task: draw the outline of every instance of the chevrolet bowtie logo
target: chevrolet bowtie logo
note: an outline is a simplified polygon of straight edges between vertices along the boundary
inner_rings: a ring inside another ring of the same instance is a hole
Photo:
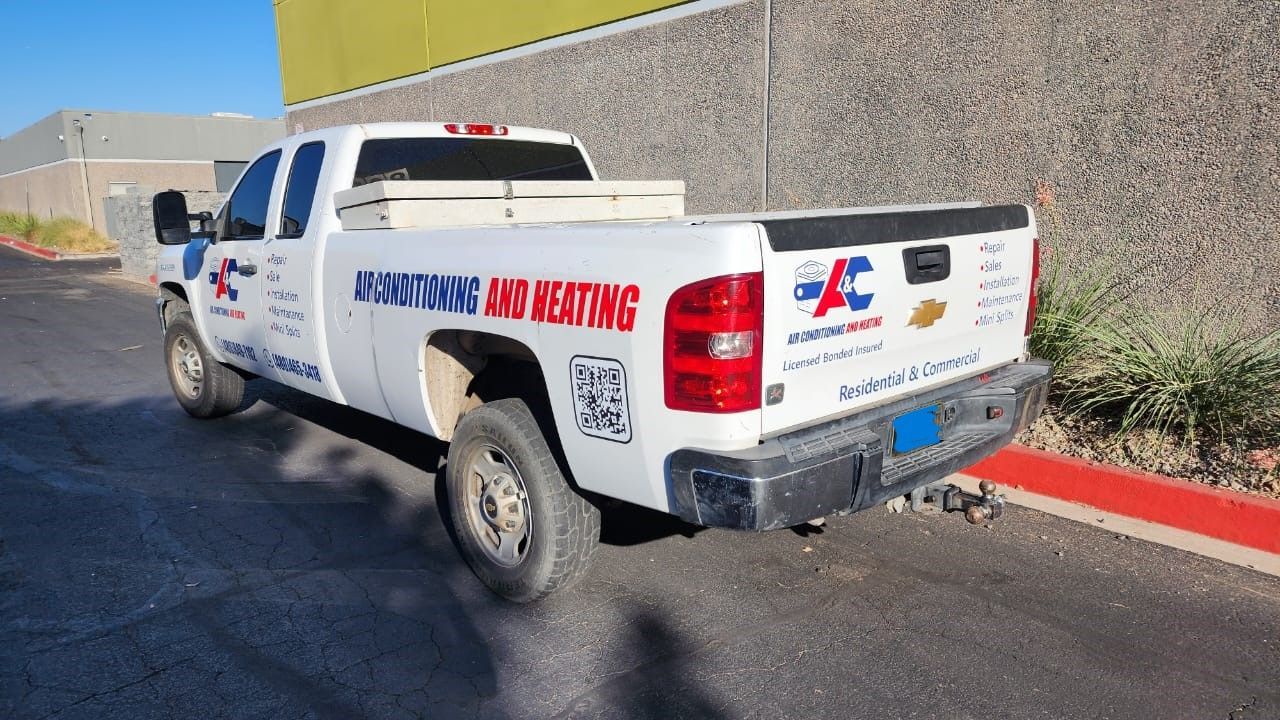
[[[938,319],[942,318],[945,312],[947,304],[946,302],[937,302],[933,299],[923,300],[917,307],[915,307],[910,317],[908,325],[920,328],[926,328],[932,326]]]

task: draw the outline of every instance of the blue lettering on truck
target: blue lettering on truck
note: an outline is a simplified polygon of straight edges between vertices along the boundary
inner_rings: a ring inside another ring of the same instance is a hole
[[[241,344],[237,342],[224,339],[218,336],[214,336],[214,344],[225,353],[239,357],[257,363],[258,359],[253,348]]]
[[[478,300],[481,281],[478,276],[444,275],[429,273],[410,273],[358,270],[355,275],[353,301],[471,315],[476,315],[478,308]]]
[[[964,354],[935,361],[927,361],[921,364],[888,371],[884,374],[860,379],[851,384],[842,384],[838,390],[838,399],[843,402],[856,400],[898,387],[905,383],[948,373],[977,364],[980,362],[981,348],[976,348]]]
[[[278,353],[270,352],[264,349],[264,354],[268,360],[268,365],[285,372],[319,383],[323,383],[318,367]]]

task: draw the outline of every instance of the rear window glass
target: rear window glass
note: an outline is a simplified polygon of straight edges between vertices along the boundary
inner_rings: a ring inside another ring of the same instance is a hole
[[[313,204],[316,189],[325,151],[324,142],[315,142],[303,145],[295,153],[288,178],[281,221],[280,237],[301,237],[305,232]]]
[[[367,140],[362,145],[353,182],[357,186],[382,180],[592,180],[591,174],[582,155],[575,146],[514,140],[460,138],[396,138]]]

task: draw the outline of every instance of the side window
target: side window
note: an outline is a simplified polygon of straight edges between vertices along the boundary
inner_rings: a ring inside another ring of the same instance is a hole
[[[301,237],[305,231],[313,205],[325,149],[322,141],[301,146],[294,155],[287,182],[279,237]]]
[[[272,183],[282,153],[278,150],[260,158],[251,165],[226,204],[227,229],[228,239],[251,239],[264,237],[265,232],[267,211]]]

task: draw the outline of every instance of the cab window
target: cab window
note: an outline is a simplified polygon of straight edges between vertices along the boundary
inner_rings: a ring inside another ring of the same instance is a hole
[[[301,146],[294,154],[286,186],[279,238],[300,238],[305,232],[313,204],[325,150],[323,142],[315,142]]]
[[[273,179],[282,153],[278,150],[263,156],[253,163],[245,174],[227,202],[224,213],[227,218],[227,239],[253,239],[262,238],[265,234],[267,211]]]
[[[578,148],[572,145],[514,140],[459,138],[395,138],[366,140],[362,144],[353,181],[354,187],[382,180],[444,180],[455,181],[492,180],[593,180],[591,172]]]

